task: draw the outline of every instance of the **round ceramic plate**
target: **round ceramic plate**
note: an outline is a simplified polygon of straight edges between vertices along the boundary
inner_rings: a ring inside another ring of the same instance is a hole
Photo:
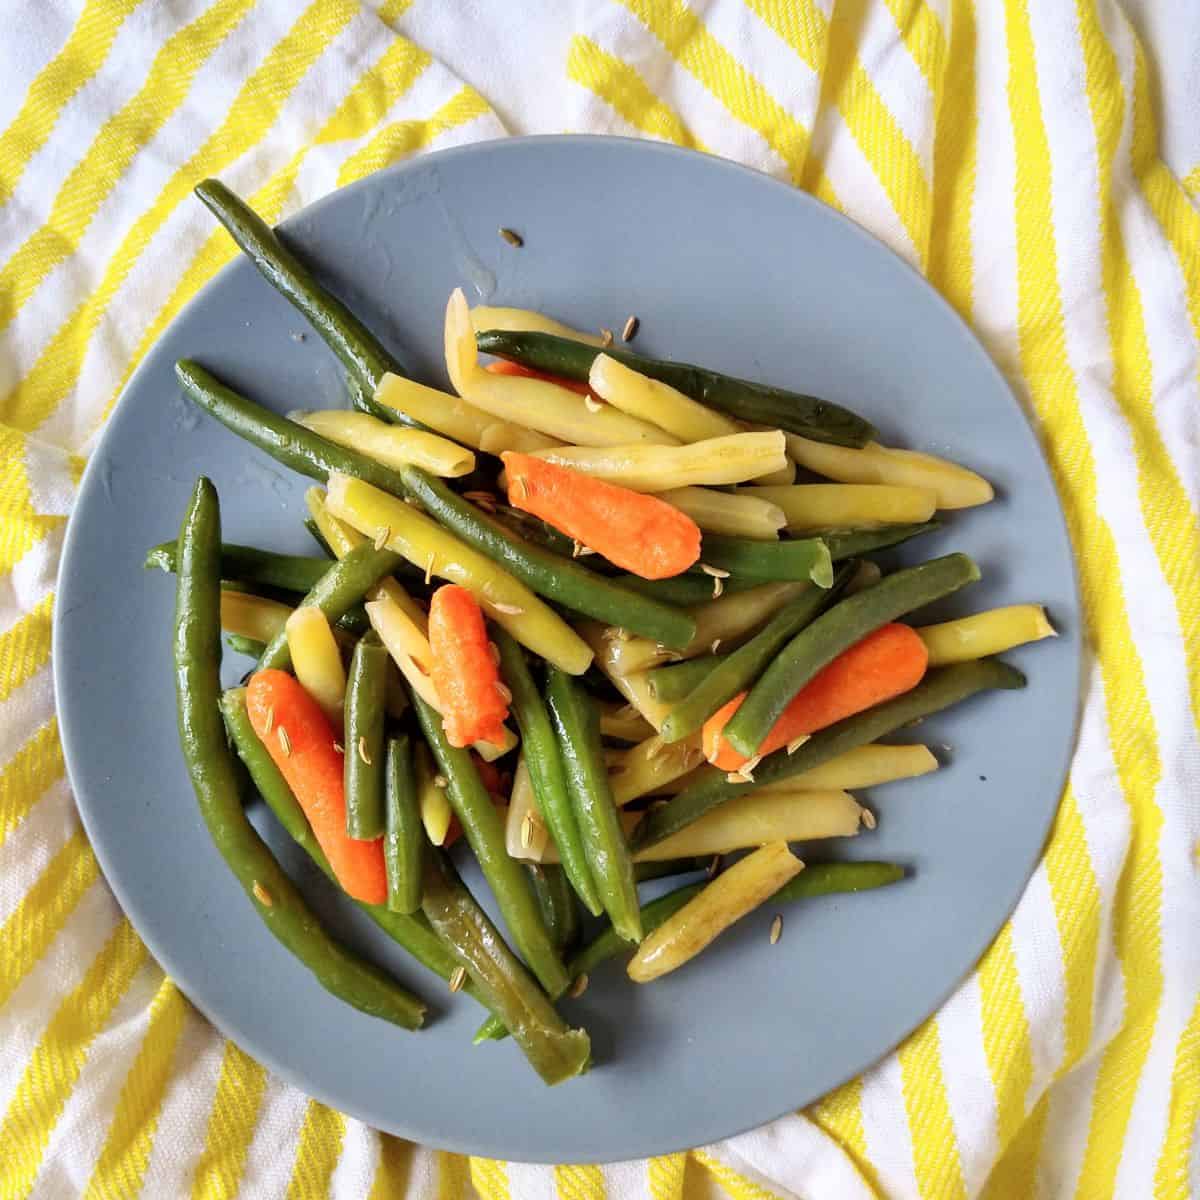
[[[631,312],[642,318],[636,348],[815,393],[865,413],[888,441],[949,456],[995,481],[996,503],[949,517],[943,530],[904,549],[896,562],[967,550],[982,564],[983,580],[922,620],[1020,601],[1044,601],[1062,636],[1008,656],[1030,676],[1025,691],[983,695],[909,733],[932,746],[946,764],[934,775],[869,794],[879,827],[843,844],[809,846],[805,854],[892,859],[912,867],[911,879],[877,893],[826,898],[790,908],[779,944],[769,945],[770,910],[758,911],[687,968],[651,986],[633,986],[614,962],[565,1013],[591,1031],[595,1069],[553,1090],[544,1087],[511,1042],[472,1046],[481,1010],[418,968],[318,878],[259,805],[253,819],[328,924],[430,1000],[434,1020],[416,1035],[360,1014],[330,996],[266,931],[224,867],[201,822],[177,744],[170,649],[173,581],[141,567],[146,548],[174,534],[196,475],[209,474],[221,492],[225,539],[292,552],[314,552],[301,523],[306,480],[293,476],[187,404],[172,374],[175,359],[193,355],[239,389],[277,410],[344,406],[340,372],[324,345],[243,259],[223,271],[174,322],[132,379],[89,465],[68,533],[56,610],[56,681],[63,740],[79,807],[106,876],[148,947],[201,1010],[248,1052],[314,1096],[377,1127],[440,1147],[525,1161],[600,1161],[659,1153],[720,1139],[800,1107],[869,1066],[933,1011],[971,967],[1014,906],[1036,861],[1063,784],[1074,734],[1080,667],[1079,617],[1072,561],[1057,498],[1034,434],[997,369],[954,313],[913,271],[859,228],[793,188],[724,161],[647,142],[571,137],[494,142],[449,151],[371,176],[290,219],[285,229],[304,256],[425,382],[447,386],[440,351],[447,294],[462,285],[473,300],[540,308],[582,328],[621,328]],[[499,237],[501,225],[522,233],[521,250]],[[227,655],[231,681],[250,664]],[[477,875],[467,872],[474,890],[491,906]]]

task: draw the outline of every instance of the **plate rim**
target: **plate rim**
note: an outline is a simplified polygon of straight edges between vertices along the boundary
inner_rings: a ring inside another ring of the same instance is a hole
[[[983,369],[990,373],[1029,432],[1055,498],[1054,530],[1064,544],[1070,569],[1071,616],[1079,636],[1078,659],[1074,680],[1074,710],[1069,733],[1058,755],[1056,800],[1042,822],[1038,853],[1005,904],[1003,915],[979,940],[968,963],[923,1015],[885,1047],[816,1095],[805,1096],[770,1115],[716,1135],[715,1140],[735,1137],[759,1128],[812,1103],[868,1071],[891,1054],[927,1020],[934,1016],[969,976],[1012,915],[1044,854],[1047,838],[1059,809],[1078,741],[1085,693],[1087,656],[1078,561],[1056,478],[1037,426],[1013,386],[973,329],[934,285],[904,257],[859,223],[794,185],[751,166],[650,139],[592,134],[546,134],[492,138],[443,149],[398,162],[332,191],[277,224],[283,230],[314,217],[339,198],[456,157],[508,152],[532,144],[585,147],[616,144],[628,151],[672,158],[703,158],[708,169],[748,175],[787,193],[792,201],[842,225],[852,236],[869,243],[903,268],[947,316],[960,338],[971,345]],[[140,939],[193,1005],[221,1034],[242,1047],[241,1037],[226,1020],[195,1001],[181,981],[172,949],[153,934],[148,936],[124,886],[110,871],[111,861],[102,837],[95,837],[96,812],[76,784],[76,768],[87,752],[66,711],[63,656],[52,652],[54,702],[66,772],[75,807],[108,886]],[[167,333],[205,300],[206,293],[233,270],[242,268],[244,255],[236,254],[181,307],[131,374],[91,447],[66,526],[56,580],[51,646],[55,648],[71,612],[58,599],[74,553],[82,495],[103,456],[120,407],[162,356]],[[513,1160],[509,1148],[444,1131],[433,1141],[428,1133],[400,1120],[378,1125],[376,1115],[322,1086],[317,1088],[281,1058],[257,1045],[247,1045],[245,1052],[298,1090],[373,1128],[434,1148],[469,1155]],[[635,1147],[632,1158],[684,1151],[710,1142],[689,1141],[644,1151]],[[550,1154],[520,1160],[548,1165],[575,1161]],[[631,1154],[612,1152],[589,1159],[597,1163],[631,1160]]]

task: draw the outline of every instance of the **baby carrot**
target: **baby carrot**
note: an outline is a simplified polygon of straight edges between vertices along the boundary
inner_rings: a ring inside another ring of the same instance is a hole
[[[758,749],[761,757],[841,720],[905,693],[922,681],[929,655],[919,635],[907,625],[892,623],[879,628],[842,653],[819,672],[793,697]],[[727,771],[737,771],[749,760],[722,737],[724,728],[745,699],[745,691],[717,711],[704,725],[703,744],[706,757],[716,766]]]
[[[497,662],[493,655],[481,609],[471,592],[458,585],[449,584],[438,588],[431,599],[428,627],[432,655],[431,674],[441,707],[447,739],[452,746],[461,748],[478,741],[501,744],[505,736],[503,723],[508,714],[507,693],[500,681]]]
[[[690,517],[655,496],[637,492],[528,455],[507,451],[501,455],[507,472],[509,504],[535,515],[618,566],[647,579],[661,579],[680,574],[700,559],[700,529]]]
[[[246,688],[246,704],[252,726],[295,795],[340,885],[351,897],[366,904],[383,905],[387,898],[387,879],[381,840],[360,841],[347,836],[343,754],[336,731],[317,703],[292,675],[275,668],[254,673]]]
[[[485,369],[494,374],[532,378],[559,385],[577,394],[586,396],[592,394],[587,381],[571,380],[522,365],[512,361],[499,359],[487,364]]]

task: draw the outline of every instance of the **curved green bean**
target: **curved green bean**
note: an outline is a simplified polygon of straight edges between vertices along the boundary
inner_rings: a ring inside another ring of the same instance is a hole
[[[498,521],[492,520],[438,479],[415,467],[407,466],[399,471],[406,489],[436,519],[482,553],[496,561],[535,592],[574,611],[677,648],[685,646],[694,634],[695,624],[688,614],[630,591],[574,562],[518,536]]]
[[[302,604],[320,607],[332,624],[353,613],[365,594],[382,579],[392,573],[399,556],[385,550],[377,550],[369,543],[363,543],[351,550],[346,556],[327,565],[325,573],[303,599]],[[286,669],[292,662],[285,629],[280,631],[268,645],[259,663],[259,669],[277,668]]]
[[[358,384],[358,393],[372,394],[385,373],[408,374],[397,360],[341,301],[319,284],[310,271],[262,218],[223,184],[210,177],[194,187],[195,195],[205,204],[271,286],[300,311],[342,363],[350,377]]]
[[[917,536],[934,531],[942,527],[942,523],[936,519],[921,523],[902,525],[893,525],[871,530],[827,530],[810,535],[823,541],[829,549],[832,560],[838,562],[848,558],[859,557],[872,552],[897,545]]]
[[[369,841],[384,834],[385,827],[384,778],[384,724],[387,681],[390,656],[373,631],[360,639],[354,647],[347,676],[344,709],[344,777],[347,836]]]
[[[311,589],[328,568],[328,561],[313,557],[281,554],[232,543],[224,543],[221,548],[220,572],[222,580],[270,587],[292,592],[305,593]],[[145,569],[156,568],[172,574],[176,568],[176,542],[163,542],[149,551],[144,562]]]
[[[777,581],[811,581],[820,587],[828,588],[833,580],[830,554],[826,544],[818,538],[774,541],[759,541],[708,534],[702,540],[701,557],[705,564],[728,572],[731,578],[759,583]]]
[[[288,834],[327,878],[337,887],[337,880],[294,795],[252,727],[246,709],[244,687],[226,690],[221,699],[221,708],[229,738],[259,794]],[[453,977],[458,965],[454,955],[433,930],[425,916],[419,912],[409,915],[393,912],[385,907],[353,902],[387,935],[423,966],[447,982]],[[463,989],[480,1003],[489,1008],[488,1001],[471,981]]]
[[[687,572],[663,579],[649,580],[630,574],[621,574],[613,577],[616,582],[632,591],[670,605],[686,608],[694,607],[709,602],[714,596],[714,577],[696,568],[690,568]],[[741,579],[732,577],[722,580],[722,591],[726,594],[746,590],[759,585],[761,580],[751,578]]]
[[[447,796],[468,842],[493,893],[519,952],[552,999],[560,995],[568,983],[566,973],[543,921],[528,880],[517,862],[507,854],[503,824],[466,750],[451,746],[445,735],[441,715],[411,690],[410,698],[422,730],[442,774],[447,779]]]
[[[675,742],[697,731],[723,705],[749,686],[768,666],[782,647],[832,603],[847,586],[857,568],[852,564],[844,564],[836,570],[830,589],[824,590],[811,585],[789,602],[755,635],[741,646],[720,658],[679,703],[674,706],[664,722],[661,732],[664,741]]]
[[[566,875],[588,911],[598,916],[603,909],[588,863],[569,793],[558,743],[541,695],[533,679],[520,644],[501,627],[494,627],[492,633],[500,654],[500,672],[512,695],[510,709],[520,729],[524,759],[539,812],[557,847]]]
[[[497,1013],[542,1079],[550,1086],[585,1071],[590,1063],[590,1040],[585,1031],[568,1027],[510,950],[499,933],[460,880],[445,853],[429,849],[423,879],[422,909],[432,926],[453,949],[457,959]]]
[[[574,678],[552,666],[548,668],[547,696],[551,719],[558,737],[569,792],[591,872],[605,910],[617,931],[629,941],[639,942],[642,935],[633,868],[609,783],[600,740],[598,715],[593,701]]]
[[[602,349],[548,333],[490,330],[477,334],[478,349],[558,376],[578,380],[587,380],[594,357],[603,352],[642,374],[664,382],[697,401],[740,420],[794,433],[813,440],[860,448],[875,437],[877,431],[869,422],[847,409],[812,396],[733,377],[689,364],[649,358],[610,345]]]
[[[796,634],[776,656],[727,725],[723,736],[741,753],[751,757],[797,692],[833,659],[883,624],[943,597],[980,578],[978,566],[965,554],[952,554],[889,575],[870,588],[842,600]]]
[[[416,788],[411,744],[407,734],[388,739],[386,751],[386,830],[384,836],[384,850],[388,889],[387,909],[399,913],[412,913],[419,910],[421,897],[422,853],[425,840]]]
[[[729,654],[709,654],[690,660],[653,669],[647,672],[647,681],[652,697],[665,703],[674,703],[682,700],[692,693],[710,673],[728,659]]]
[[[648,811],[634,832],[631,845],[637,850],[654,844],[692,823],[713,807],[770,783],[777,783],[807,771],[844,752],[873,741],[922,718],[963,701],[978,692],[990,689],[1017,689],[1025,686],[1025,675],[997,658],[987,658],[931,671],[917,687],[895,699],[848,718],[816,733],[790,756],[782,750],[768,756],[755,768],[753,783],[734,783],[725,772],[712,767],[702,768],[694,782],[663,805]]]
[[[377,968],[353,955],[327,935],[244,814],[233,757],[226,742],[220,706],[220,515],[216,490],[203,476],[197,482],[182,524],[178,547],[178,579],[173,644],[180,743],[202,816],[219,852],[271,933],[314,974],[327,990],[360,1010],[411,1030],[421,1026],[425,1005]]]

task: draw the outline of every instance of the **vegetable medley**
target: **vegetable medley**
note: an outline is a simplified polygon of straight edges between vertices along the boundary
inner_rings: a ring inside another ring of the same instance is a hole
[[[244,799],[256,793],[315,864],[419,963],[488,1010],[476,1040],[511,1037],[550,1085],[588,1068],[590,1040],[557,1012],[607,959],[626,955],[628,979],[645,984],[679,968],[755,907],[886,886],[905,875],[899,864],[863,861],[803,863],[789,847],[873,829],[876,819],[849,791],[936,770],[929,748],[878,740],[985,689],[1023,687],[1023,675],[994,655],[1054,633],[1040,605],[1024,604],[921,627],[906,618],[981,577],[971,557],[958,552],[885,574],[867,555],[939,527],[939,512],[989,502],[993,489],[973,471],[922,453],[882,446],[863,417],[814,397],[636,353],[529,311],[470,307],[457,290],[446,308],[444,358],[455,395],[416,382],[342,303],[321,287],[286,242],[218,182],[205,181],[196,192],[265,276],[312,324],[345,366],[352,410],[278,415],[237,394],[193,360],[176,364],[181,385],[200,408],[284,465],[313,478],[305,520],[320,551],[303,557],[222,542],[218,496],[207,478],[198,479],[177,540],[152,548],[146,563],[177,573],[174,655],[181,745],[211,836],[269,929],[337,997],[409,1030],[421,1026],[425,1003],[323,930],[243,813]],[[502,935],[461,881],[446,850],[461,838],[475,858],[502,914]],[[233,651],[257,660],[241,687],[220,691],[221,630]],[[639,881],[675,874],[691,880],[645,904]],[[583,911],[602,922],[582,945]]]

